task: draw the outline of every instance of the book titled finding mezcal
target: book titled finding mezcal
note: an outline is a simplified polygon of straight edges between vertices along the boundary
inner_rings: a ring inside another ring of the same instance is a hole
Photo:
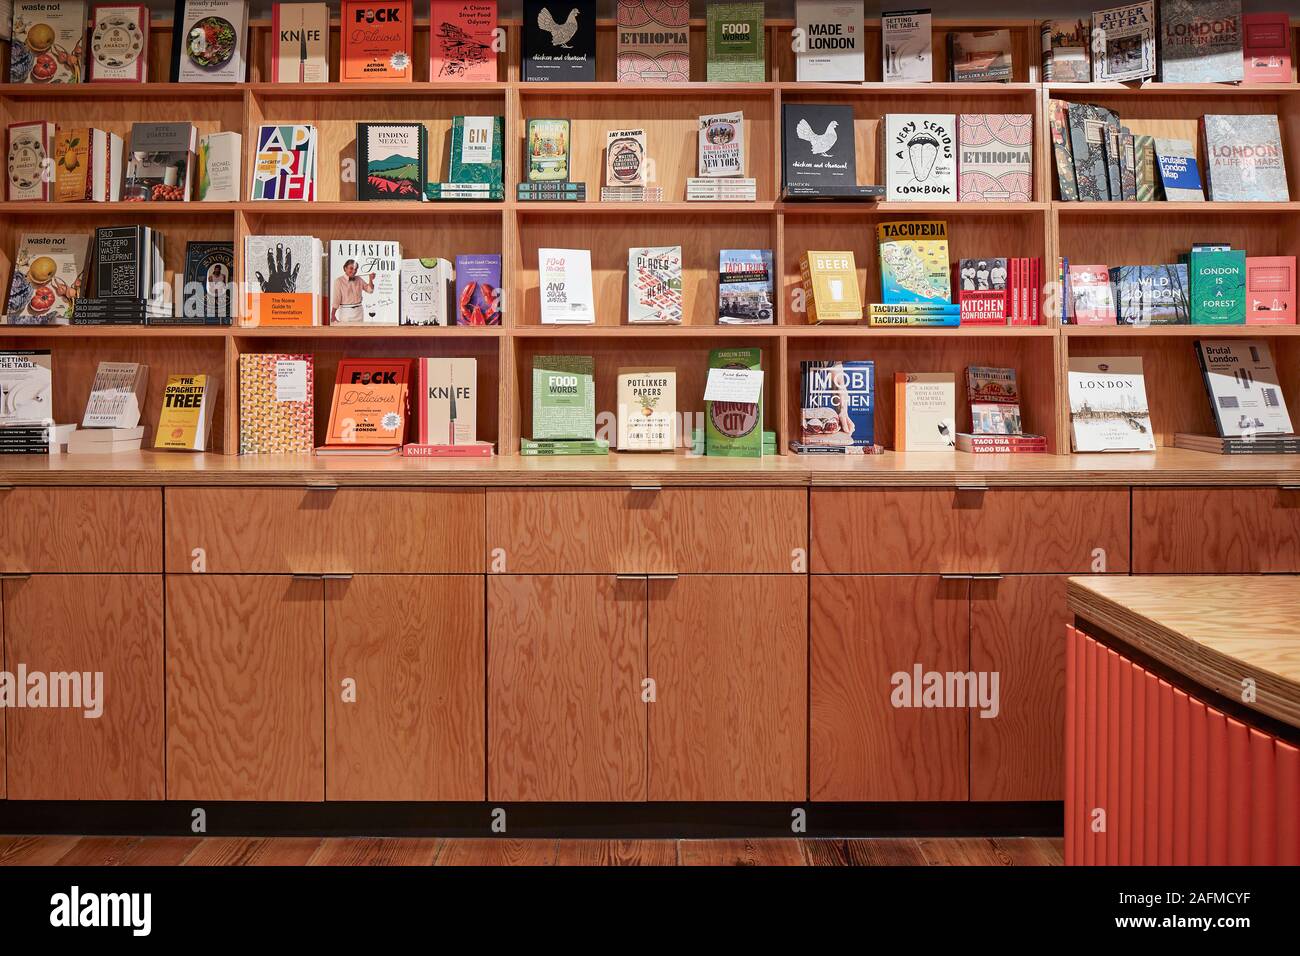
[[[329,83],[329,6],[325,3],[278,3],[273,3],[272,22],[271,81],[277,83]]]
[[[427,165],[427,130],[423,123],[400,123],[358,123],[356,133],[357,163],[357,198],[362,201],[377,200],[421,201],[424,197]]]
[[[617,447],[621,451],[672,451],[676,445],[677,429],[676,400],[676,370],[671,368],[648,367],[644,368],[619,368],[617,377],[618,427]]]
[[[413,31],[414,13],[412,0],[386,0],[382,4],[371,0],[341,0],[340,17],[340,62],[339,77],[341,82],[406,82],[413,79]]]
[[[628,324],[681,324],[683,315],[682,262],[682,246],[663,247],[633,247],[628,251]]]
[[[929,202],[957,200],[957,139],[956,116],[952,114],[886,114],[881,130],[882,158],[886,189],[885,198],[890,201],[920,201]]]
[[[173,24],[181,27],[172,31],[171,82],[208,82],[241,83],[247,79],[248,0],[176,0]]]
[[[796,29],[803,32],[796,39],[796,80],[803,82],[863,82],[865,77],[864,40],[863,34],[864,6],[862,0],[796,0]]]
[[[521,71],[522,79],[527,82],[590,82],[596,80],[596,26],[597,10],[595,0],[523,0],[523,17]]]
[[[330,325],[397,325],[399,321],[400,300],[401,252],[400,243],[391,241],[351,240],[332,240],[330,244]]]
[[[461,2],[457,0],[432,0],[430,7],[430,81],[495,82],[498,78],[496,35],[498,24],[498,5],[496,0],[479,0],[475,2]]]
[[[619,83],[687,83],[690,78],[689,28],[690,12],[689,0],[617,0],[617,78]]]
[[[1279,120],[1275,114],[1252,115],[1244,114],[1205,114],[1202,121],[1206,161],[1206,178],[1211,201],[1240,202],[1287,202],[1290,198]]]
[[[1195,347],[1220,437],[1227,438],[1291,435],[1293,430],[1279,376],[1268,343],[1259,339],[1208,339],[1196,341]]]
[[[1069,360],[1068,391],[1071,419],[1072,451],[1079,452],[1151,451],[1156,447],[1147,398],[1141,357],[1104,356],[1099,358],[1071,356]]]
[[[1160,77],[1163,82],[1179,83],[1240,82],[1244,75],[1242,17],[1241,0],[1160,0],[1159,9],[1160,41]]]
[[[764,2],[709,2],[706,8],[706,78],[708,82],[762,82],[766,81]]]
[[[882,38],[882,70],[884,83],[928,83],[933,81],[932,24],[931,12],[928,8],[881,12]]]
[[[1092,78],[1094,82],[1119,82],[1154,78],[1156,74],[1156,17],[1154,0],[1141,2],[1094,12],[1092,16]]]
[[[592,286],[590,250],[542,248],[538,252],[538,262],[542,324],[595,324],[594,300]]]

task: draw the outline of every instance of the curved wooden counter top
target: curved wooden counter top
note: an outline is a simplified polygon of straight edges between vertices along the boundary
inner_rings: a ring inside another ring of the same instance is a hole
[[[1070,611],[1199,685],[1292,726],[1300,728],[1300,576],[1095,576],[1070,578],[1067,591]],[[1253,701],[1242,701],[1242,680],[1254,679],[1257,693]]]

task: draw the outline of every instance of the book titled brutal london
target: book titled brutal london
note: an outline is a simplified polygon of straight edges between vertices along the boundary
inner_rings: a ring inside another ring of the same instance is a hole
[[[956,118],[953,114],[887,114],[882,125],[881,136],[886,191],[885,198],[891,201],[955,201],[957,197],[957,141]]]
[[[1240,0],[1160,0],[1160,73],[1162,82],[1179,83],[1236,82],[1244,78],[1242,15]]]
[[[596,80],[596,3],[592,0],[523,0],[523,32],[522,79],[531,82],[588,82]]]
[[[1290,198],[1278,117],[1274,115],[1228,115],[1206,114],[1203,119],[1207,183],[1212,201],[1244,201],[1287,202]]]
[[[1029,114],[960,114],[958,122],[959,150],[958,154],[959,200],[965,202],[1029,202],[1032,190],[1032,145],[1033,117]]]
[[[690,81],[689,25],[690,9],[689,0],[617,0],[617,77],[619,83],[676,83]]]
[[[1149,79],[1156,75],[1155,5],[1153,0],[1093,12],[1092,20],[1092,52],[1093,80],[1097,82],[1107,82]]]
[[[799,82],[862,82],[865,78],[865,65],[863,41],[864,5],[862,1],[850,2],[843,0],[796,0],[796,27],[803,33],[796,38],[796,77]]]

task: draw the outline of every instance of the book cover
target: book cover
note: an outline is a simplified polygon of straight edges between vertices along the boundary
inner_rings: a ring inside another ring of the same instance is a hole
[[[75,302],[82,292],[82,277],[87,265],[89,236],[25,233],[19,236],[15,251],[12,276],[5,310],[9,324],[66,324],[72,318]]]
[[[23,201],[49,201],[52,197],[48,170],[54,154],[55,124],[43,121],[11,123],[7,129],[7,199],[12,202]]]
[[[960,259],[958,270],[958,302],[960,310],[960,324],[965,325],[1006,325],[1009,316],[1008,305],[1008,263],[1006,258]]]
[[[1141,274],[1141,266],[1121,266],[1109,268],[1109,275],[1114,303],[1116,323],[1129,325],[1146,324],[1146,317],[1142,310],[1143,304],[1140,278]]]
[[[247,65],[248,0],[177,0],[173,23],[182,25],[180,30],[173,30],[171,71],[171,82],[245,82]]]
[[[417,360],[416,410],[418,442],[424,445],[468,446],[477,443],[477,360],[471,357],[422,357]]]
[[[1030,202],[1032,195],[1032,159],[1033,117],[1029,114],[960,114],[958,118],[958,200],[965,202]]]
[[[0,351],[0,392],[5,398],[0,404],[0,429],[39,425],[54,425],[52,378],[52,360],[50,350],[10,350]]]
[[[1070,356],[1068,373],[1068,395],[1071,416],[1072,448],[1074,452],[1150,451],[1156,449],[1148,405],[1141,357],[1124,357],[1108,356],[1099,358]]]
[[[595,318],[591,273],[590,250],[542,248],[538,250],[539,291],[541,324],[594,324]]]
[[[1167,201],[1205,201],[1194,145],[1184,140],[1155,138],[1154,145],[1162,190]]]
[[[449,326],[450,304],[454,289],[453,266],[449,260],[438,258],[406,258],[401,262],[400,287],[401,295],[400,324],[406,326]]]
[[[240,200],[242,136],[235,132],[216,132],[200,137],[196,162],[196,197],[199,201],[216,202],[236,202]]]
[[[155,450],[169,450],[203,452],[208,448],[215,404],[216,382],[212,377],[204,374],[173,374],[168,376],[163,392],[154,445]]]
[[[593,440],[595,436],[595,401],[594,358],[590,356],[568,355],[535,355],[532,361],[532,439],[537,440]]]
[[[1185,288],[1185,267],[1177,264],[1163,265],[1144,265],[1138,267],[1138,318],[1141,323],[1153,325],[1187,324]]]
[[[801,256],[800,265],[805,310],[810,323],[836,322],[847,323],[860,322],[862,318],[862,304],[853,251],[810,251]]]
[[[10,68],[9,83],[61,84],[83,82],[86,55],[85,46],[87,7],[84,0],[15,0],[12,9],[12,27],[9,60]]]
[[[356,134],[357,162],[357,198],[363,201],[386,200],[423,201],[427,176],[427,130],[423,123],[358,123]]]
[[[1083,201],[1107,201],[1118,196],[1112,196],[1110,186],[1108,147],[1111,127],[1117,124],[1117,119],[1109,110],[1095,105],[1070,103],[1067,107],[1070,145],[1074,168],[1078,200]]]
[[[93,6],[89,43],[88,69],[90,82],[121,82],[142,83],[148,80],[149,12],[145,4],[104,3]]]
[[[967,398],[970,406],[971,422],[971,435],[1022,435],[1023,431],[1021,417],[1020,400],[1015,369],[983,366],[969,366],[967,370]]]
[[[1226,438],[1249,438],[1257,436],[1291,435],[1293,430],[1276,366],[1267,342],[1259,339],[1213,339],[1196,341],[1195,346],[1205,385],[1220,436]]]
[[[953,82],[1010,82],[1013,71],[1012,51],[1010,30],[1005,29],[983,31],[956,31],[948,33],[949,61],[949,79]]]
[[[57,126],[54,140],[54,180],[52,190],[53,199],[57,202],[76,202],[96,199],[96,187],[103,175],[103,164],[104,132],[90,127],[71,127]]]
[[[1136,153],[1134,136],[1127,127],[1122,127],[1120,143],[1120,161],[1121,165],[1120,176],[1122,201],[1137,201]]]
[[[744,177],[745,166],[743,112],[738,112],[700,116],[698,131],[698,176],[703,177]]]
[[[882,48],[882,75],[884,83],[928,83],[933,81],[932,22],[930,9],[915,9],[896,11],[881,11]]]
[[[147,391],[148,366],[138,363],[101,361],[97,367],[83,415],[81,428],[133,429],[138,426]]]
[[[243,263],[246,296],[244,314],[249,326],[282,326],[299,327],[320,325],[320,307],[324,283],[322,279],[323,252],[320,240],[310,236],[246,236]]]
[[[527,82],[591,82],[596,80],[596,32],[597,10],[595,0],[523,0],[523,17],[521,78]]]
[[[628,250],[628,324],[681,324],[683,316],[682,246],[662,247],[633,247]]]
[[[957,200],[957,139],[956,116],[952,114],[886,114],[882,125],[883,163],[887,201],[910,201],[941,202]]]
[[[1160,177],[1157,171],[1157,163],[1154,137],[1147,135],[1134,135],[1134,149],[1136,192],[1136,201],[1149,202],[1157,199],[1157,183]]]
[[[617,0],[617,80],[621,83],[683,83],[690,81],[690,61],[689,38],[690,6],[688,0]]]
[[[832,104],[782,103],[783,127],[782,136],[783,184],[787,186],[797,185],[815,188],[830,187],[854,187],[857,183],[853,109],[851,105]]]
[[[946,223],[938,221],[881,222],[877,227],[880,262],[882,303],[951,303],[951,267],[949,262]]]
[[[1091,20],[1084,18],[1054,19],[1043,22],[1041,29],[1041,41],[1043,76],[1043,82],[1089,82],[1091,78],[1090,48],[1091,44]]]
[[[802,33],[795,37],[796,79],[801,82],[863,82],[865,78],[864,38],[864,2],[858,0],[796,0],[796,30]]]
[[[773,324],[775,314],[773,256],[772,250],[756,249],[722,249],[719,254],[719,302],[718,323],[726,325]]]
[[[708,82],[764,82],[766,78],[766,64],[764,2],[709,2],[706,7],[706,78]]]
[[[1217,325],[1238,325],[1246,323],[1246,252],[1239,250],[1194,250],[1189,254],[1188,269],[1190,288],[1190,315],[1192,324]]]
[[[474,183],[502,185],[503,181],[504,118],[500,116],[455,116],[452,123],[449,172],[451,183]]]
[[[501,257],[497,254],[456,255],[455,265],[456,324],[463,326],[501,325],[503,301],[501,291]]]
[[[570,121],[566,119],[528,119],[527,124],[528,158],[527,181],[531,183],[554,183],[567,182],[570,174]]]
[[[185,318],[230,320],[233,314],[234,278],[234,241],[188,241],[186,247],[179,316]]]
[[[1092,61],[1094,82],[1120,82],[1153,78],[1156,74],[1155,4],[1153,0],[1093,12],[1092,17]]]
[[[405,442],[410,388],[412,378],[412,360],[404,358],[372,358],[342,358],[337,368],[324,451],[364,448],[398,448]]]
[[[1296,301],[1296,256],[1253,257],[1249,255],[1246,260],[1246,292],[1247,302],[1246,325],[1264,325],[1295,324],[1297,320]]]
[[[1108,268],[1104,265],[1083,265],[1071,263],[1069,267],[1069,281],[1075,325],[1115,325],[1117,320],[1116,307]]]
[[[1243,76],[1246,83],[1292,83],[1292,59],[1290,25],[1290,17],[1284,13],[1245,14],[1242,18],[1243,30]]]
[[[287,354],[247,352],[239,354],[239,391],[240,454],[310,454],[314,446],[314,357],[310,354]]]
[[[143,226],[123,226],[119,227],[99,227],[95,229],[89,284],[91,297],[107,299],[119,298],[139,300],[147,296],[149,288],[149,229]]]
[[[498,80],[497,50],[498,4],[493,0],[478,0],[474,3],[457,0],[430,0],[430,79],[434,82],[494,82]]]
[[[399,243],[391,241],[351,240],[332,240],[330,244],[330,325],[399,325],[400,304],[401,247]]]
[[[1076,178],[1073,153],[1071,145],[1068,106],[1064,101],[1052,99],[1049,102],[1049,127],[1057,176],[1059,197],[1061,201],[1076,201],[1080,199],[1079,188]]]
[[[705,454],[709,456],[759,458],[763,452],[763,404],[761,391],[758,403],[705,400],[705,425],[704,444]],[[729,348],[710,350],[708,369],[745,369],[762,371],[762,354],[759,348]]]
[[[800,362],[801,374],[801,436],[803,444],[817,446],[872,447],[874,444],[875,368],[872,360],[805,360]]]
[[[366,0],[341,0],[340,19],[340,61],[339,78],[341,82],[410,82],[413,78],[413,28],[414,14],[412,0],[393,0],[379,4]]]
[[[1169,83],[1193,83],[1238,82],[1244,78],[1241,0],[1159,0],[1160,41],[1159,48],[1161,81]]]
[[[195,126],[189,123],[133,123],[131,130],[122,196],[125,201],[190,201],[197,139]]]
[[[619,368],[617,378],[618,431],[617,446],[619,451],[671,451],[676,447],[677,429],[676,398],[676,370],[672,368],[649,367],[645,368]]]
[[[329,6],[325,3],[276,3],[272,5],[271,81],[277,83],[326,83],[330,81],[329,60],[330,27]]]
[[[638,187],[647,185],[647,171],[646,134],[644,129],[629,130],[612,130],[607,132],[605,156],[605,186]]]
[[[1287,202],[1290,198],[1279,121],[1277,115],[1205,114],[1202,121],[1206,155],[1209,198],[1214,201],[1236,201]]]
[[[312,125],[296,124],[292,125],[263,125],[259,127],[254,159],[250,195],[253,200],[275,200],[314,201],[317,172],[317,129]]]
[[[956,396],[955,374],[949,372],[909,372],[897,371],[895,375],[895,450],[901,452],[951,451],[955,446],[956,429],[955,418]]]

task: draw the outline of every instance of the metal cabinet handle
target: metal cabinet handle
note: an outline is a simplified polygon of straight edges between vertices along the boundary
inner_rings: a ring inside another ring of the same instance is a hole
[[[987,484],[957,484],[955,489],[959,492],[978,493],[988,492],[989,488]]]
[[[31,577],[31,573],[27,572],[18,572],[16,573],[8,573],[0,574],[0,581],[23,581],[27,580]]]
[[[655,574],[648,574],[647,578],[652,581],[674,581],[678,579],[678,573],[657,573]]]
[[[327,573],[320,576],[325,580],[350,580],[354,577],[352,573]]]
[[[616,573],[614,576],[617,581],[646,580],[647,575],[643,574],[629,573]]]
[[[634,485],[630,486],[630,490],[634,491],[653,492],[658,492],[662,490],[662,486],[657,484],[648,484],[644,485]]]
[[[1005,576],[1001,573],[940,573],[941,580],[1000,580]]]
[[[1280,487],[1281,490],[1286,491],[1300,491],[1300,484],[1282,484]]]
[[[326,577],[322,574],[306,573],[295,573],[291,575],[293,580],[306,581],[322,581]]]
[[[328,483],[309,483],[303,486],[305,490],[312,491],[318,491],[331,492],[339,490],[339,485]]]

